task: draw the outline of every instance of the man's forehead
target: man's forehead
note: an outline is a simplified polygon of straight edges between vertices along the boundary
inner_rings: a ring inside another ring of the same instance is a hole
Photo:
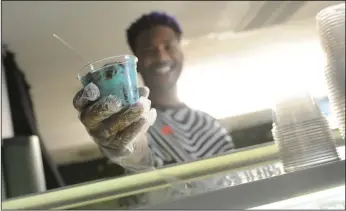
[[[157,26],[150,29],[141,32],[137,39],[137,46],[140,48],[144,48],[152,46],[155,46],[164,43],[169,42],[174,39],[176,39],[176,37],[175,33],[171,28],[164,26]]]

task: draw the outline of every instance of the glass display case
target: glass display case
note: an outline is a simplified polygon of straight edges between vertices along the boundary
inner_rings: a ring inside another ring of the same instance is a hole
[[[318,166],[308,169],[285,174],[278,158],[278,151],[273,142],[243,150],[210,158],[127,176],[54,190],[40,194],[7,200],[2,202],[2,209],[122,209],[126,208],[153,209],[256,209],[300,207],[304,208],[325,207],[343,207],[345,192],[344,188],[345,182],[345,161],[343,160]],[[121,207],[119,202],[124,198],[143,194],[158,193],[163,190],[175,190],[197,181],[204,181],[218,177],[226,178],[225,182],[208,189],[200,189],[183,194],[178,197],[162,198],[160,194],[156,194],[157,198],[143,203],[139,203],[134,207]],[[344,160],[345,148],[340,146],[339,151]],[[330,199],[317,205],[314,201],[322,202],[321,197],[326,199],[327,194]],[[315,199],[310,198],[315,195]]]

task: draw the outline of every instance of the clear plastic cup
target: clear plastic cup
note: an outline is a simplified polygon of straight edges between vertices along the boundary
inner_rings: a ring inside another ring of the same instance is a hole
[[[284,171],[289,172],[294,171],[325,163],[339,160],[339,158],[331,132],[327,121],[315,99],[307,92],[302,92],[301,94],[293,97],[280,99],[276,103],[273,109],[273,127],[272,132],[275,142],[279,149],[279,153],[283,163]]]
[[[283,98],[277,101],[272,110],[273,112],[273,122],[281,126],[284,125],[289,125],[298,123],[311,120],[317,118],[319,118],[322,114],[320,109],[314,98],[307,92],[304,92],[299,95],[287,98]]]
[[[130,55],[124,55],[120,56],[116,56],[110,57],[93,62],[87,65],[81,69],[78,75],[78,78],[84,86],[88,85],[91,82],[98,86],[100,92],[100,96],[103,97],[111,95],[116,96],[121,102],[123,106],[130,105],[136,103],[139,99],[138,87],[137,74],[136,63],[137,65],[137,57]]]

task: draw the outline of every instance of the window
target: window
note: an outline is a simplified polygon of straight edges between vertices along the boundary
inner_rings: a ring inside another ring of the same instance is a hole
[[[325,84],[323,75],[324,61],[324,56],[318,39],[310,39],[312,40],[289,43],[285,43],[269,46],[262,46],[244,55],[215,57],[196,65],[186,67],[178,84],[178,92],[180,99],[193,108],[204,111],[212,115],[216,118],[222,118],[260,110],[270,108],[273,102],[280,97],[285,97],[308,91],[315,97],[327,96],[327,89]]]

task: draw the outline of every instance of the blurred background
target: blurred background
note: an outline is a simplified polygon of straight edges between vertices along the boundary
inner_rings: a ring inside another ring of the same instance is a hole
[[[69,184],[105,177],[114,174],[109,172],[97,147],[93,142],[78,119],[78,115],[72,105],[72,98],[82,85],[77,79],[78,70],[86,64],[69,49],[53,37],[54,33],[63,38],[89,60],[96,60],[114,55],[131,53],[126,42],[125,29],[139,16],[154,10],[163,11],[175,16],[183,28],[183,44],[186,60],[183,74],[179,83],[179,97],[191,107],[207,112],[222,122],[232,135],[236,144],[239,148],[273,141],[270,131],[272,127],[271,104],[278,97],[294,95],[308,90],[323,103],[326,98],[327,92],[323,79],[323,68],[324,60],[317,34],[315,16],[323,8],[343,1],[208,1],[201,2],[193,1],[143,1],[139,2],[123,1],[106,2],[42,1],[4,1],[2,5],[2,42],[16,55],[15,60],[25,75],[30,91],[38,127],[47,150]],[[6,101],[6,82],[2,76],[2,91],[3,95],[2,112],[2,138],[13,138],[11,106]],[[92,176],[93,168],[98,170],[97,176]],[[72,168],[75,176],[68,175]]]

